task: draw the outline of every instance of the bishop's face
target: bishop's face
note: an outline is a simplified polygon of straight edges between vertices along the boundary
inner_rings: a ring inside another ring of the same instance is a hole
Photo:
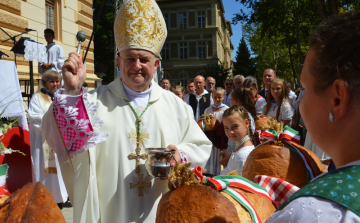
[[[148,51],[135,49],[127,49],[120,52],[120,57],[117,57],[117,61],[119,66],[120,74],[123,82],[130,88],[135,91],[142,92],[148,90],[150,86],[151,81],[156,70],[159,64],[159,59],[155,58],[154,54]]]

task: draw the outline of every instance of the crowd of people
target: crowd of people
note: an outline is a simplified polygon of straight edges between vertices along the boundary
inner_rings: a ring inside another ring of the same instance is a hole
[[[264,70],[262,84],[253,76],[244,77],[239,75],[225,81],[223,87],[216,87],[216,80],[212,77],[195,76],[194,80],[189,80],[185,89],[181,86],[171,86],[170,80],[164,78],[158,85],[151,81],[158,66],[161,48],[150,45],[144,49],[134,38],[116,39],[119,52],[117,59],[120,75],[111,83],[89,92],[83,88],[86,72],[79,53],[71,53],[62,68],[62,76],[55,71],[48,70],[43,74],[41,82],[46,89],[55,93],[54,104],[50,103],[49,97],[39,92],[31,100],[29,113],[34,181],[43,181],[53,194],[58,203],[64,202],[68,196],[74,206],[74,222],[155,222],[156,209],[160,196],[168,191],[166,182],[148,178],[144,166],[144,148],[162,147],[175,153],[173,157],[177,163],[189,161],[195,166],[205,167],[208,175],[222,175],[236,170],[240,177],[247,157],[257,144],[253,139],[256,134],[255,123],[259,116],[271,117],[281,123],[301,131],[307,147],[315,152],[326,166],[331,161],[338,167],[359,166],[360,154],[356,144],[359,122],[356,117],[360,114],[358,103],[360,68],[358,59],[360,55],[359,29],[360,13],[356,11],[340,16],[318,29],[311,38],[310,47],[301,76],[302,88],[292,92],[290,84],[276,75],[276,70],[269,68]],[[358,209],[346,208],[341,202],[313,195],[297,199],[271,217],[268,222],[285,222],[305,219],[311,214],[329,219],[334,215],[341,222],[359,222]],[[210,116],[220,123],[216,133],[226,145],[220,144],[210,137],[197,125],[197,121]],[[119,22],[125,19],[120,12],[128,9],[122,7],[115,20],[115,31],[120,27]],[[165,34],[154,37],[163,44],[166,38],[166,27]],[[45,174],[58,174],[51,178]],[[62,79],[65,84],[60,88]],[[156,20],[148,19],[149,23]]]

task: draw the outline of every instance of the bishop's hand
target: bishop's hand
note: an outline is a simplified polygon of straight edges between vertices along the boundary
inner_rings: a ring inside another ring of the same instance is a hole
[[[86,79],[86,71],[82,61],[81,57],[78,53],[74,52],[70,53],[68,58],[65,62],[62,68],[62,73],[64,82],[64,86],[65,90],[62,94],[71,95],[76,95],[80,94],[81,88]]]
[[[176,162],[179,163],[181,162],[180,154],[179,151],[175,145],[170,145],[164,150],[167,151],[176,151],[174,155],[173,154],[173,159],[171,159],[170,164],[172,167],[175,166]]]

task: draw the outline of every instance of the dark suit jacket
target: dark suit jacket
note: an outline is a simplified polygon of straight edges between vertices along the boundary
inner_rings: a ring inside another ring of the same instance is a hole
[[[210,106],[211,100],[210,95],[208,92],[206,95],[205,93],[199,101],[200,105],[200,107],[199,105],[200,111],[199,113],[201,117],[201,115],[204,114],[204,110],[208,107]],[[192,108],[194,113],[194,117],[196,117],[197,106],[197,102],[198,103],[195,95],[194,94],[190,94],[189,99],[189,103]],[[205,102],[204,100],[205,97]]]
[[[265,96],[265,88],[259,91],[258,92],[259,95],[266,99]]]

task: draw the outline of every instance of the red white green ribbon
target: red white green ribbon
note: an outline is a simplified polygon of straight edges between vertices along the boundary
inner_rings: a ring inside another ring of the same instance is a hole
[[[216,190],[225,192],[231,196],[241,204],[245,208],[248,210],[252,218],[252,223],[260,223],[262,222],[254,207],[253,206],[246,197],[246,196],[232,189],[233,188],[240,188],[256,194],[263,197],[267,198],[271,202],[271,198],[266,189],[242,177],[238,176],[216,176],[213,178],[203,176],[201,167],[197,165],[193,170],[194,173],[200,181],[206,185],[210,185]]]
[[[308,180],[311,181],[315,176],[316,175],[314,170],[308,157],[303,150],[302,150],[298,148],[293,144],[290,141],[300,144],[300,136],[298,132],[288,126],[285,126],[284,129],[283,133],[280,134],[276,133],[276,131],[272,129],[266,130],[266,131],[262,133],[260,138],[264,138],[268,140],[269,141],[280,140],[284,143],[289,146],[289,148],[301,157],[304,163],[307,170]]]
[[[308,180],[311,181],[316,175],[314,170],[308,157],[303,150],[297,148],[296,146],[291,143],[285,140],[283,141],[288,147],[289,145],[289,148],[300,156],[304,162],[305,166],[307,170],[307,172]]]
[[[278,134],[275,130],[271,129],[267,130],[261,134],[261,138],[264,138],[270,140],[279,140],[286,139],[294,142],[298,144],[300,144],[300,137],[299,132],[293,129],[288,126],[285,126],[284,129],[283,133]]]

